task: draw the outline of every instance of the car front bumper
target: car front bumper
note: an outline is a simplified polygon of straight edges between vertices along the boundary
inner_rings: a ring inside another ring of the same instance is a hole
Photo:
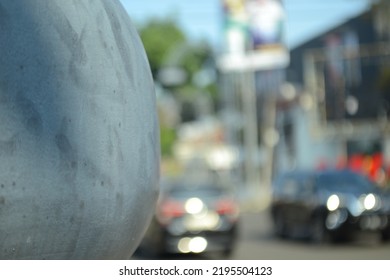
[[[347,209],[340,209],[328,213],[325,220],[326,228],[330,231],[340,231],[344,230],[357,231],[382,231],[390,229],[390,215],[388,214],[375,211],[376,212],[364,212],[360,215],[356,216],[352,215]]]
[[[188,232],[179,236],[174,236],[167,233],[165,234],[164,243],[164,251],[168,253],[192,253],[215,252],[226,252],[231,250],[234,246],[236,238],[236,229],[235,227],[228,231],[207,231],[194,233]]]

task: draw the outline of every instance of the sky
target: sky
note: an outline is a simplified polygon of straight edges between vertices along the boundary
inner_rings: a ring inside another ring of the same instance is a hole
[[[222,23],[221,0],[119,0],[123,5],[129,14],[134,23],[141,25],[151,18],[154,17],[162,18],[173,17],[178,24],[190,39],[197,40],[206,39],[216,48],[220,47],[222,40]],[[287,16],[286,39],[286,44],[291,48],[311,38],[317,34],[341,23],[367,9],[369,0],[284,0]]]

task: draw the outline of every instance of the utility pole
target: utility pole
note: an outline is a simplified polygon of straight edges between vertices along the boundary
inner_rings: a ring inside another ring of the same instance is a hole
[[[244,123],[243,123],[245,159],[244,166],[248,194],[253,197],[258,191],[260,184],[260,178],[259,159],[258,161],[259,153],[258,130],[257,104],[254,71],[244,71],[239,74],[241,95],[242,99],[242,111]]]

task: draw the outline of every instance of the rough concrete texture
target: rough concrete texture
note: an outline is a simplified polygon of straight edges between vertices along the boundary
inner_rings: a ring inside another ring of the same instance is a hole
[[[154,88],[149,66],[141,41],[126,12],[117,0],[77,0],[72,1],[52,0],[17,1],[11,0],[0,0],[0,259],[128,259],[136,248],[152,216],[158,191],[159,163],[159,140]]]

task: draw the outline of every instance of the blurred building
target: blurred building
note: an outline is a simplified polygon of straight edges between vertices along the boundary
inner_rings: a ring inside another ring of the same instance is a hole
[[[275,163],[276,172],[296,168],[350,167],[364,172],[377,181],[383,181],[386,169],[390,166],[390,132],[388,122],[390,111],[390,51],[388,23],[390,15],[384,15],[382,10],[373,8],[331,29],[292,49],[290,55],[290,65],[286,73],[288,83],[281,92],[277,104],[277,127],[280,134]]]
[[[181,124],[178,129],[178,138],[174,150],[175,157],[185,166],[191,166],[195,162],[204,162],[204,167],[209,170],[222,171],[222,170],[229,171],[234,168],[237,163],[237,153],[235,149],[224,142],[224,132],[222,124],[217,118],[211,117],[205,117],[195,121]]]

